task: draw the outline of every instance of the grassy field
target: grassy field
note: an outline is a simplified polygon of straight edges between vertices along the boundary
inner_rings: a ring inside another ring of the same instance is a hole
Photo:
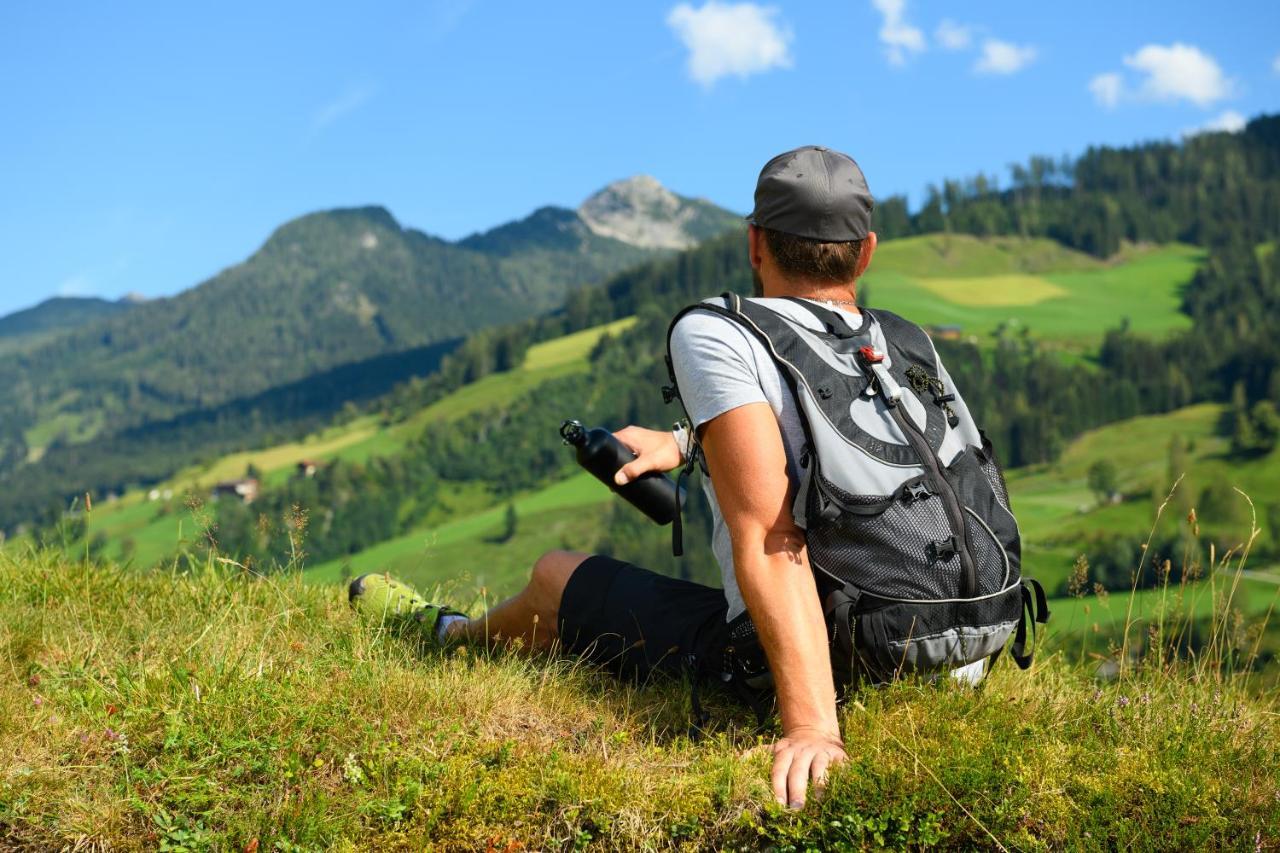
[[[259,471],[267,487],[291,477],[297,462],[301,459],[362,461],[374,456],[394,453],[427,426],[495,406],[531,390],[543,382],[587,369],[587,356],[603,335],[620,333],[635,322],[631,317],[532,346],[522,366],[516,370],[490,375],[451,394],[407,420],[383,427],[375,416],[365,416],[296,441],[255,451],[231,454],[205,466],[187,469],[155,488],[159,493],[172,492],[171,499],[148,500],[148,490],[134,490],[111,502],[100,502],[91,517],[92,532],[106,536],[108,557],[148,567],[169,556],[194,533],[198,524],[187,509],[192,495],[203,502],[211,485],[219,481],[243,476],[251,465]]]
[[[332,587],[207,570],[180,576],[87,566],[59,555],[0,553],[0,729],[0,846],[27,849],[309,850],[314,849],[865,849],[1268,849],[1280,841],[1280,705],[1275,694],[1204,664],[1146,662],[1102,683],[1061,655],[1041,655],[1031,673],[1001,665],[980,690],[908,682],[854,693],[840,714],[850,760],[834,771],[824,796],[799,812],[779,810],[767,793],[768,744],[777,729],[756,735],[752,719],[717,692],[706,697],[714,718],[708,738],[688,740],[688,689],[673,681],[627,686],[580,664],[474,648],[446,654],[422,650],[413,637],[359,621]]]
[[[515,507],[518,520],[515,535],[503,542],[507,504],[497,504],[478,512],[383,542],[348,559],[331,561],[306,570],[307,580],[323,583],[372,571],[389,571],[421,587],[451,585],[453,592],[467,598],[483,589],[505,596],[519,588],[527,577],[532,560],[542,553],[557,548],[590,549],[599,536],[602,515],[612,497],[609,491],[590,475],[582,473],[511,502]]]
[[[964,333],[984,337],[1003,322],[1028,327],[1033,335],[1073,350],[1086,351],[1098,346],[1104,332],[1127,317],[1133,330],[1156,335],[1188,327],[1189,321],[1179,310],[1181,288],[1190,281],[1204,253],[1195,247],[1175,245],[1129,249],[1106,263],[1046,240],[984,239],[960,235],[931,235],[891,241],[879,248],[865,280],[871,305],[895,311],[923,324],[958,324]]]
[[[1222,407],[1205,403],[1162,415],[1133,418],[1089,432],[1070,443],[1056,463],[1009,471],[1009,484],[1022,532],[1030,547],[1025,560],[1026,570],[1054,587],[1067,575],[1083,538],[1101,532],[1144,533],[1152,528],[1158,506],[1155,495],[1163,502],[1174,479],[1170,476],[1168,448],[1176,435],[1186,446],[1185,466],[1178,471],[1183,478],[1156,532],[1169,532],[1185,522],[1183,508],[1198,507],[1199,521],[1206,535],[1228,547],[1245,542],[1250,534],[1250,519],[1256,512],[1256,524],[1262,532],[1256,544],[1274,548],[1279,531],[1268,529],[1268,508],[1280,503],[1280,450],[1262,458],[1239,459],[1228,455],[1228,441],[1217,433]],[[1088,469],[1103,458],[1116,463],[1123,503],[1100,505],[1087,486]],[[1204,490],[1211,483],[1227,484],[1245,494],[1232,496],[1233,511],[1228,518],[1205,513]]]

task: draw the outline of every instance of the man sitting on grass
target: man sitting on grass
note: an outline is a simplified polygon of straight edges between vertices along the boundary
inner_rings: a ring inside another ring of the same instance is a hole
[[[518,594],[475,619],[423,600],[408,587],[382,574],[365,575],[351,583],[350,600],[365,611],[410,614],[436,643],[520,639],[525,649],[560,649],[590,658],[628,677],[643,678],[655,671],[679,674],[694,660],[717,665],[729,643],[727,624],[746,609],[755,625],[773,676],[783,735],[774,746],[772,788],[781,804],[802,807],[810,782],[821,785],[830,766],[845,759],[823,613],[803,534],[791,516],[804,437],[795,399],[763,344],[723,317],[697,311],[681,319],[671,335],[672,360],[681,396],[704,454],[710,477],[704,481],[714,520],[713,549],[722,570],[723,590],[657,574],[606,556],[560,551],[544,554],[534,564],[528,585]],[[746,244],[760,302],[809,329],[818,327],[813,314],[783,297],[798,297],[846,312],[853,327],[861,322],[854,289],[876,250],[876,235],[869,230],[872,200],[860,169],[850,157],[816,146],[781,154],[765,166],[758,181]],[[679,468],[685,458],[674,434],[629,426],[616,435],[638,455],[618,473],[619,485],[650,471]]]

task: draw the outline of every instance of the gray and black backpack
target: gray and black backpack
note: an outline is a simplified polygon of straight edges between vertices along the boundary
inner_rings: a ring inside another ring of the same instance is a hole
[[[798,402],[806,439],[801,458],[801,480],[793,507],[795,521],[806,533],[808,555],[822,596],[837,683],[881,682],[906,673],[935,673],[998,657],[1012,636],[1011,656],[1025,669],[1032,662],[1027,629],[1049,618],[1043,587],[1020,576],[1020,533],[990,441],[975,423],[957,391],[943,380],[947,375],[928,335],[919,327],[888,311],[864,309],[865,321],[854,331],[841,314],[800,299],[791,300],[816,317],[825,331],[815,331],[760,304],[727,294],[680,311],[670,329],[689,311],[707,311],[725,317],[755,336],[775,360]],[[745,613],[731,625],[724,672],[750,678],[764,661]],[[667,361],[672,384],[667,397],[679,396],[671,364],[669,331]],[[888,349],[876,349],[871,331],[878,324]]]

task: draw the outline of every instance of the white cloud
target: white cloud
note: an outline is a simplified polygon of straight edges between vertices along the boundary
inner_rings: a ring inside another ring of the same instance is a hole
[[[1236,133],[1244,129],[1247,122],[1246,118],[1238,112],[1233,110],[1227,110],[1199,127],[1186,129],[1181,133],[1185,138],[1208,132],[1219,132]]]
[[[1018,45],[989,37],[983,42],[981,54],[974,66],[974,70],[979,73],[1009,75],[1022,70],[1036,58],[1037,52],[1035,47],[1028,45]]]
[[[925,37],[920,29],[908,23],[905,18],[905,0],[872,0],[873,7],[882,15],[882,25],[878,35],[880,40],[885,47],[886,55],[892,65],[903,65],[906,61],[908,54],[923,52],[926,47]]]
[[[789,51],[792,34],[785,24],[777,20],[777,9],[750,3],[727,3],[709,0],[698,8],[682,2],[670,11],[666,21],[688,50],[688,71],[692,79],[705,87],[709,87],[722,77],[735,76],[742,78],[774,68],[792,66]]]
[[[1207,107],[1231,94],[1233,85],[1213,58],[1193,46],[1181,43],[1166,46],[1146,45],[1133,54],[1124,58],[1125,65],[1145,75],[1137,90],[1138,96],[1148,100],[1163,101],[1186,100],[1200,107]]]
[[[316,110],[312,117],[312,131],[317,132],[324,129],[357,109],[369,100],[375,93],[374,87],[369,85],[349,86],[339,95]]]
[[[944,48],[950,50],[964,50],[971,46],[973,38],[973,27],[960,24],[950,19],[943,19],[935,30],[935,40]]]
[[[1109,109],[1116,107],[1119,103],[1124,94],[1124,83],[1121,74],[1114,72],[1107,72],[1095,76],[1090,82],[1088,87],[1097,102],[1101,105]]]
[[[1280,53],[1275,58],[1272,63],[1272,69],[1275,74],[1280,74]]]

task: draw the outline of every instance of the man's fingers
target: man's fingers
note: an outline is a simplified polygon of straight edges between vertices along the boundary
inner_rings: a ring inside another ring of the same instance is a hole
[[[827,782],[829,768],[832,762],[831,756],[825,752],[820,752],[814,759],[810,769],[810,777],[813,784],[815,797],[819,796],[825,787]]]
[[[642,475],[656,469],[651,456],[641,456],[621,467],[615,475],[615,481],[617,485],[625,485]]]
[[[792,763],[793,753],[789,750],[784,750],[775,754],[771,777],[772,788],[776,801],[783,806],[788,805],[787,792],[788,772]]]
[[[797,754],[793,755],[787,777],[787,807],[794,809],[799,809],[803,807],[805,802],[810,773],[810,767],[815,755],[808,750]]]

